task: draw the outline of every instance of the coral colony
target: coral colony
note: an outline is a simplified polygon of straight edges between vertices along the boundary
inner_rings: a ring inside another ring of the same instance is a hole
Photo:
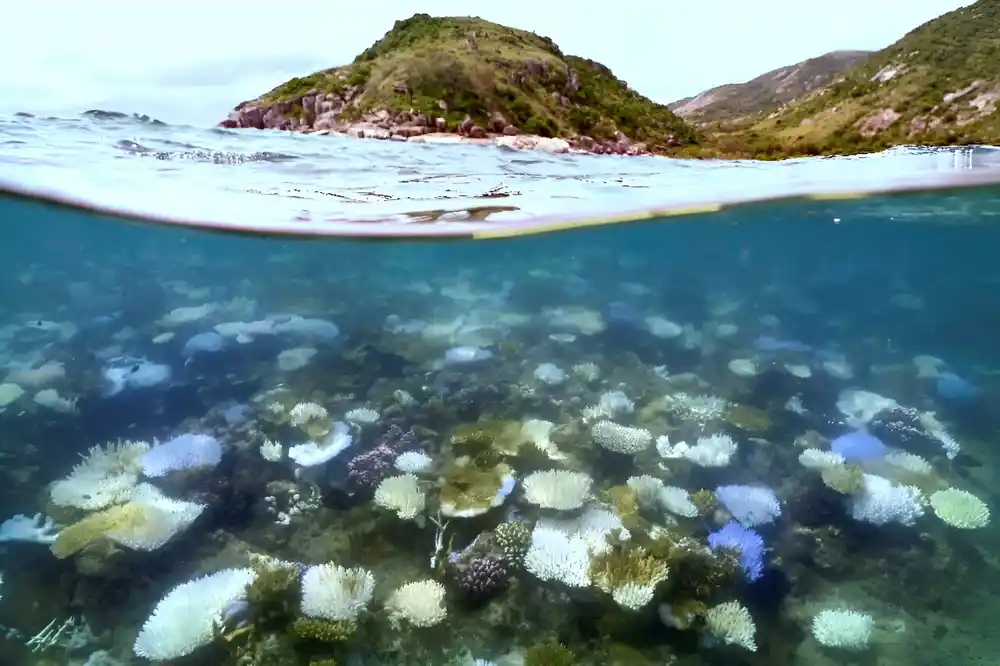
[[[716,304],[713,321],[676,323],[652,306],[616,303],[610,319],[655,352],[648,366],[636,356],[605,357],[610,327],[601,311],[574,305],[547,305],[534,317],[508,309],[506,296],[480,293],[463,277],[435,285],[462,313],[425,319],[390,314],[376,340],[320,317],[271,314],[247,298],[191,304],[189,285],[176,305],[91,355],[95,368],[58,360],[73,357],[74,323],[8,327],[0,340],[10,371],[0,390],[5,413],[65,424],[112,400],[97,429],[113,439],[72,445],[73,462],[57,454],[29,476],[46,486],[42,503],[1,523],[3,570],[4,663],[42,663],[108,665],[189,659],[192,665],[351,664],[478,665],[665,664],[683,655],[717,665],[756,651],[806,650],[824,665],[844,650],[896,661],[920,623],[921,599],[872,584],[883,561],[921,579],[965,566],[929,552],[991,522],[982,494],[958,469],[964,413],[997,389],[985,376],[974,385],[940,359],[923,356],[862,381],[845,350],[782,337],[780,321]],[[196,376],[219,404],[171,421],[165,398]],[[29,574],[42,559],[78,592],[70,598]],[[221,362],[227,367],[222,383],[206,379]],[[117,431],[104,420],[128,412]],[[83,376],[94,378],[94,396],[84,392]],[[778,631],[759,631],[761,622],[780,622]],[[107,601],[128,598],[128,608]]]

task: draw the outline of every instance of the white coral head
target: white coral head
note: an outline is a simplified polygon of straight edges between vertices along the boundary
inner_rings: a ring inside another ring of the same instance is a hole
[[[591,431],[596,442],[609,451],[625,454],[634,454],[644,450],[652,443],[653,438],[651,433],[646,429],[626,426],[607,420],[596,422]]]
[[[444,604],[445,589],[441,583],[428,579],[405,584],[393,592],[385,604],[385,608],[393,624],[399,624],[402,620],[416,627],[429,627],[439,623],[447,616],[447,610]]]
[[[408,473],[386,478],[381,481],[375,491],[374,500],[378,506],[395,512],[399,518],[406,520],[415,519],[423,510],[426,503],[426,494],[420,486],[418,478],[413,474]]]
[[[976,529],[986,527],[990,521],[990,511],[986,504],[976,496],[966,491],[955,488],[951,488],[934,492],[930,498],[930,504],[936,515],[947,524],[960,529]]]
[[[375,578],[371,572],[360,567],[348,569],[333,562],[309,567],[303,575],[301,582],[301,607],[303,615],[335,621],[356,621],[361,612],[367,608],[374,594]]]
[[[526,500],[543,508],[567,511],[580,508],[589,495],[594,480],[586,473],[567,470],[546,470],[533,473],[525,477],[522,484]]]
[[[861,650],[867,647],[872,635],[874,623],[870,615],[847,609],[830,609],[821,611],[812,619],[812,633],[817,642],[827,647],[851,650]]]
[[[713,636],[729,644],[740,646],[750,651],[756,651],[755,632],[755,624],[747,609],[737,601],[731,601],[720,604],[709,609],[705,615],[706,627]]]

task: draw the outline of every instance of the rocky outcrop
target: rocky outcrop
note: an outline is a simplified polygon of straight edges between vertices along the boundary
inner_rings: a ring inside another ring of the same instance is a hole
[[[598,140],[584,135],[563,139],[524,134],[500,113],[492,113],[483,127],[468,117],[450,132],[445,118],[428,116],[411,109],[393,114],[383,108],[359,115],[355,104],[358,94],[357,87],[349,86],[338,94],[312,91],[296,99],[270,103],[251,101],[240,105],[218,126],[226,128],[272,129],[317,134],[336,134],[359,138],[398,141],[437,142],[462,141],[495,145],[518,150],[538,150],[550,153],[582,152],[596,154],[637,156],[651,154],[643,142],[633,142],[620,131],[613,139]]]

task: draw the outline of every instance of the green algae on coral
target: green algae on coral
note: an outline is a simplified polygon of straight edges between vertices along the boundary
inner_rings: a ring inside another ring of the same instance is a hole
[[[504,420],[492,420],[476,423],[460,425],[453,432],[451,440],[456,456],[465,455],[476,457],[490,453],[501,456],[512,456],[517,454],[525,440],[522,434],[522,425],[520,421]]]
[[[574,666],[578,663],[574,654],[564,645],[551,639],[550,641],[533,645],[526,650],[524,656],[524,666]]]
[[[728,405],[723,414],[722,420],[750,434],[762,434],[771,429],[773,424],[769,415],[761,409],[741,404],[732,403]]]
[[[350,638],[356,631],[356,624],[348,620],[340,620],[334,621],[314,618],[298,617],[290,624],[290,629],[293,635],[300,639],[324,642],[341,642]]]
[[[272,626],[286,622],[289,617],[294,614],[298,601],[298,572],[295,567],[281,563],[255,563],[256,577],[247,588],[246,598],[249,606],[251,622],[257,627]]]
[[[856,493],[862,488],[863,482],[863,472],[860,466],[852,464],[843,464],[826,467],[821,472],[821,478],[826,486],[842,494],[850,495]]]

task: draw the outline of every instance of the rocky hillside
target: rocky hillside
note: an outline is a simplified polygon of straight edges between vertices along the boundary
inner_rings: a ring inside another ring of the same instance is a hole
[[[723,85],[703,92],[695,96],[676,101],[668,105],[676,114],[697,125],[732,122],[761,114],[769,114],[804,94],[824,88],[845,72],[872,54],[866,51],[835,51],[830,53],[795,64],[770,71],[744,83]]]
[[[669,153],[694,148],[701,138],[698,132],[668,109],[634,92],[603,65],[584,58],[566,55],[549,39],[475,18],[437,18],[421,13],[400,22],[350,64],[290,80],[257,99],[240,104],[221,125],[231,127],[271,128],[301,131],[328,131],[399,140],[445,132],[475,139],[503,136],[533,135],[568,139],[573,146],[594,152],[639,154],[647,151]]]
[[[872,55],[828,87],[803,96],[741,134],[720,139],[724,143],[749,145],[749,152],[812,153],[849,153],[876,150],[900,144],[1000,143],[1000,0],[980,0],[974,4],[942,16],[915,29],[893,45]]]

